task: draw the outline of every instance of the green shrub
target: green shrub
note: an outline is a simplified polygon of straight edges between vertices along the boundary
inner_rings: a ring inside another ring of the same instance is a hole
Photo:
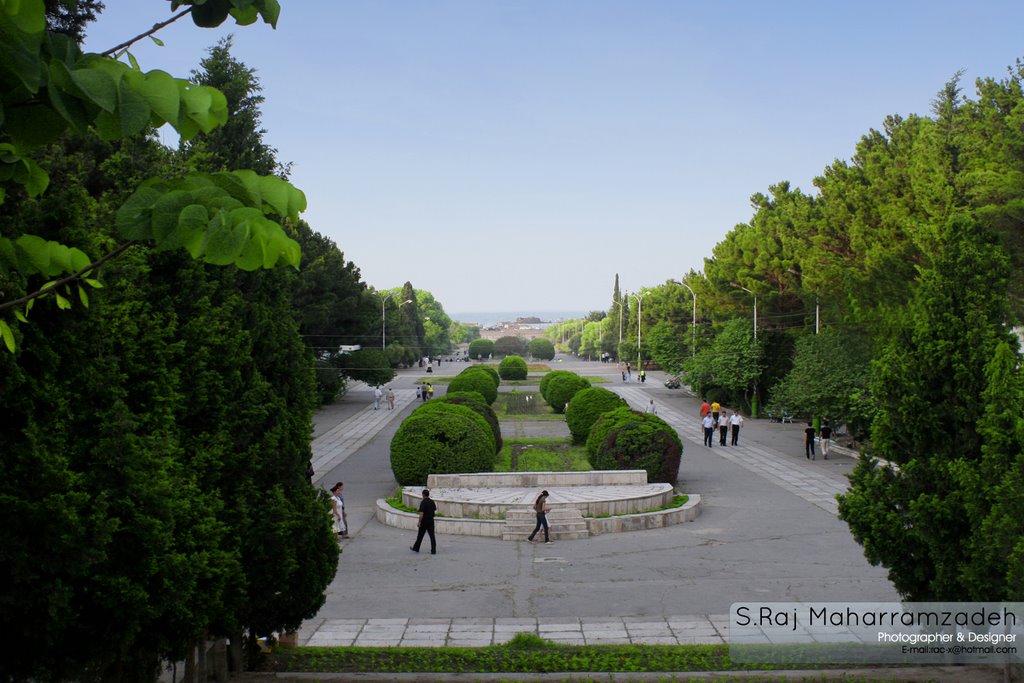
[[[552,378],[548,384],[545,399],[557,413],[563,413],[567,404],[577,392],[590,387],[589,381],[572,372]]]
[[[495,346],[493,341],[488,339],[476,339],[469,343],[468,354],[471,359],[485,359],[491,356],[495,350]]]
[[[550,360],[554,358],[555,354],[555,349],[553,344],[549,339],[542,337],[536,337],[529,342],[528,347],[529,354],[535,359],[544,360]]]
[[[516,336],[507,336],[497,339],[494,343],[495,353],[502,356],[515,355],[523,356],[527,351],[527,343],[523,338]]]
[[[579,391],[571,399],[565,409],[566,421],[573,438],[574,443],[584,443],[594,423],[605,413],[628,405],[625,400],[610,390],[598,387],[590,387]]]
[[[449,389],[444,395],[430,401],[420,407],[441,403],[447,403],[459,405],[469,408],[485,419],[494,436],[496,452],[500,452],[503,446],[499,420],[494,410],[485,401],[478,392],[454,392]]]
[[[528,370],[526,362],[521,356],[515,355],[509,355],[502,360],[498,367],[498,373],[502,380],[525,380],[528,374]]]
[[[587,439],[588,458],[594,470],[644,469],[647,473],[649,482],[676,483],[682,455],[682,444],[676,431],[660,418],[652,414],[636,413],[626,407],[616,409],[604,414],[594,424]]]
[[[551,381],[558,377],[572,375],[576,374],[569,371],[559,370],[547,372],[541,379],[539,385],[539,389],[542,397],[547,401],[547,387],[550,385]]]
[[[464,371],[451,380],[448,386],[448,392],[475,392],[479,394],[488,405],[493,404],[497,397],[497,388],[492,378],[489,373],[481,371],[469,372]]]
[[[483,372],[489,375],[492,379],[496,388],[500,386],[501,380],[500,376],[496,368],[491,365],[477,364],[479,365],[473,365],[463,370],[460,374],[476,372]]]
[[[390,459],[395,478],[400,485],[425,485],[428,475],[432,473],[493,472],[495,457],[495,445],[492,432],[484,419],[468,407],[449,403],[416,411],[403,421],[391,442]]]

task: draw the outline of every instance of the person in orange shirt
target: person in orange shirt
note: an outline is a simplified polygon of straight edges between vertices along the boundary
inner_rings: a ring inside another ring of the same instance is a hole
[[[700,408],[700,414],[701,418],[705,417],[711,408],[705,399]]]

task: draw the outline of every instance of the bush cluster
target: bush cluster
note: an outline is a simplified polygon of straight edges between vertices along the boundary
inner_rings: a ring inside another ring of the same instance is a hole
[[[545,376],[545,378],[552,377],[546,384],[542,379],[541,393],[547,403],[553,408],[556,413],[563,413],[567,404],[577,392],[590,387],[589,381],[577,374],[566,371],[554,371]]]
[[[554,358],[555,354],[555,349],[553,344],[549,339],[542,337],[536,337],[529,342],[528,347],[529,354],[535,359],[542,360],[550,360]]]
[[[509,355],[502,360],[498,367],[498,373],[502,380],[525,380],[528,373],[528,368],[525,360],[520,355]]]
[[[427,403],[404,420],[392,440],[390,458],[395,479],[402,486],[426,484],[427,476],[432,473],[493,472],[496,451],[493,433],[484,418],[466,406],[432,401]]]
[[[580,390],[572,397],[565,409],[566,421],[574,442],[580,444],[585,442],[593,424],[605,413],[628,405],[626,401],[618,395],[610,390],[598,387],[591,387]]]
[[[444,395],[430,401],[414,411],[414,413],[427,406],[447,403],[459,405],[469,408],[484,418],[491,430],[495,439],[495,449],[497,453],[503,446],[503,440],[501,434],[499,420],[494,410],[485,401],[478,392],[454,392],[449,389]]]
[[[502,356],[513,355],[524,355],[527,351],[527,343],[523,338],[516,336],[505,336],[498,339],[494,342],[495,353]]]
[[[541,396],[547,400],[547,389],[551,382],[555,379],[562,376],[575,375],[571,372],[562,370],[555,370],[547,373],[541,378],[539,385],[539,389]]]
[[[447,392],[477,392],[489,406],[497,399],[497,389],[499,381],[496,371],[480,366],[473,366],[463,371],[450,381]]]
[[[471,359],[485,359],[491,356],[495,350],[495,345],[493,341],[488,339],[476,339],[469,343],[468,354]]]
[[[590,463],[596,470],[644,469],[647,473],[649,482],[661,482],[673,484],[677,481],[683,446],[676,431],[662,419],[652,414],[637,413],[624,406],[604,414],[594,424],[587,439],[586,446]]]

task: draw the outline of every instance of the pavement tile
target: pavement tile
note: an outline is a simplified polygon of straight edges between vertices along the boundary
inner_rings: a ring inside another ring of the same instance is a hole
[[[647,644],[654,645],[658,644],[663,645],[675,645],[679,644],[677,639],[673,637],[646,635],[637,636],[631,634],[630,639],[633,644]]]
[[[494,620],[496,628],[499,625],[536,625],[538,620],[535,618],[513,617],[499,617]]]
[[[580,630],[581,626],[579,622],[551,623],[542,623],[538,625],[538,631],[542,633],[554,631],[559,631]]]
[[[401,640],[400,638],[396,639],[370,639],[361,637],[355,640],[354,645],[358,647],[397,647]]]
[[[405,647],[445,647],[447,644],[445,639],[436,640],[430,639],[431,640],[423,639],[425,640],[415,639],[403,639],[398,646]]]
[[[404,626],[410,621],[406,618],[371,618],[367,620],[367,625],[399,625]]]
[[[408,620],[408,626],[419,625],[430,625],[443,624],[447,625],[452,623],[452,619],[448,618],[412,618]]]
[[[585,637],[586,644],[590,645],[611,644],[631,644],[631,641],[627,638],[614,638],[596,637],[598,638]]]

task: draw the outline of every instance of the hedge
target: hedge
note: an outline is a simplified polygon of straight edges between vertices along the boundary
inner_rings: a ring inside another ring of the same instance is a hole
[[[529,354],[535,359],[544,360],[552,360],[555,356],[555,349],[553,344],[549,339],[542,337],[536,337],[529,342],[528,347]]]
[[[448,386],[448,392],[477,392],[489,406],[497,399],[497,387],[490,374],[483,371],[468,372],[464,371],[452,379]]]
[[[449,389],[444,395],[432,400],[421,406],[423,408],[431,405],[447,403],[468,407],[485,419],[495,438],[495,451],[499,453],[503,446],[499,420],[494,410],[485,401],[478,392],[454,392]],[[417,408],[414,413],[421,409]]]
[[[395,479],[401,486],[424,485],[430,473],[468,473],[493,471],[495,459],[495,442],[490,428],[482,417],[468,407],[449,403],[439,403],[434,408],[417,410],[403,421],[392,440],[390,458]]]
[[[547,389],[551,382],[553,380],[558,377],[571,375],[575,377],[575,373],[563,370],[557,370],[546,373],[541,379],[539,385],[539,389],[541,396],[547,400]]]
[[[625,406],[603,414],[592,427],[586,443],[589,462],[595,470],[644,469],[647,473],[649,482],[661,482],[674,484],[677,480],[683,447],[676,431],[663,420],[652,414],[636,413]]]
[[[565,409],[566,421],[575,443],[581,444],[586,442],[590,430],[594,423],[605,413],[628,405],[626,401],[615,393],[607,389],[598,387],[589,387],[576,393],[569,402]]]
[[[528,373],[528,368],[526,362],[521,356],[515,355],[509,355],[502,360],[498,367],[498,373],[502,380],[526,380]]]
[[[563,413],[567,404],[577,392],[590,387],[589,381],[573,373],[567,373],[553,378],[547,384],[547,392],[544,398],[557,413]]]
[[[500,376],[497,370],[493,365],[478,364],[465,368],[460,374],[476,372],[484,372],[491,376],[496,388],[500,386],[501,380]]]
[[[476,339],[469,343],[468,352],[469,357],[473,359],[485,359],[491,356],[494,352],[494,341],[487,339]]]

